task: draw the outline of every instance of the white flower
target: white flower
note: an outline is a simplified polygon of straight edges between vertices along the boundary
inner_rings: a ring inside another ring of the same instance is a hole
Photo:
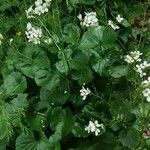
[[[146,88],[143,92],[143,96],[146,97],[147,101],[150,102],[150,88]]]
[[[11,45],[13,41],[13,39],[12,37],[9,41],[10,46]]]
[[[82,21],[82,15],[80,14],[76,17],[81,21]]]
[[[139,52],[141,51],[133,51],[128,54],[130,55],[126,55],[124,58],[125,61],[130,64],[136,62],[140,62],[141,60],[140,56],[143,54]]]
[[[146,73],[143,71],[147,68],[150,67],[150,63],[149,63],[146,61],[144,61],[144,62],[138,65],[136,65],[136,72],[140,74],[140,77],[146,76]]]
[[[121,14],[118,14],[116,18],[116,20],[120,23],[125,19],[119,15]]]
[[[150,77],[149,75],[148,79],[143,81],[142,84],[145,88],[146,87],[150,86]]]
[[[76,17],[81,21],[80,24],[84,27],[97,27],[99,25],[97,17],[96,12],[92,12],[88,13],[90,12],[85,12],[85,16],[84,19],[83,19],[81,14],[80,14]]]
[[[110,28],[113,28],[115,30],[121,28],[115,24],[112,20],[108,20],[108,25],[112,27]]]
[[[95,132],[95,136],[98,136],[100,132],[100,129],[98,128],[104,129],[104,125],[103,124],[99,124],[97,120],[93,121],[95,122],[89,121],[89,125],[85,127],[85,131],[88,131],[88,133],[93,132]]]
[[[26,37],[27,35],[28,42],[33,42],[35,44],[40,44],[40,39],[42,36],[42,32],[41,28],[36,28],[32,27],[31,23],[29,22],[27,25],[27,31],[25,31]]]
[[[26,10],[27,19],[28,18],[35,18],[34,15],[37,14],[35,15],[40,15],[45,13],[48,12],[48,8],[51,4],[51,1],[53,0],[36,0],[34,4],[34,10],[32,5],[28,10]]]
[[[27,18],[35,18],[34,15],[34,10],[32,5],[31,8],[30,6],[28,10],[26,10],[26,14]]]
[[[3,38],[4,39],[2,34],[0,32],[0,46],[2,43]]]
[[[84,86],[83,85],[81,91],[80,89],[80,94],[83,98],[84,101],[86,98],[91,92],[88,88],[86,90]]]
[[[48,8],[51,4],[51,1],[53,0],[44,0],[46,1],[40,0],[36,0],[35,2],[35,6],[34,13],[38,15],[44,14],[44,13],[48,12]]]
[[[44,40],[45,43],[49,45],[53,43],[51,38],[48,38]]]

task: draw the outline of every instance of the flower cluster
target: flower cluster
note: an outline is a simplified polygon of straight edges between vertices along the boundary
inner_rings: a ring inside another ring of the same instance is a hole
[[[118,27],[112,20],[108,20],[108,25],[112,27],[111,28],[115,29],[113,30],[119,29],[119,25]]]
[[[89,125],[85,127],[85,131],[88,131],[88,133],[93,132],[95,133],[95,136],[98,136],[100,132],[100,128],[103,129],[104,129],[104,125],[103,124],[99,124],[97,120],[93,121],[95,122],[89,121]]]
[[[46,39],[45,38],[44,42],[49,45],[53,43],[52,37],[51,39],[50,37]]]
[[[116,18],[117,22],[120,23],[125,19],[119,15],[121,14],[118,14]]]
[[[119,29],[120,27],[113,22],[112,20],[108,20],[108,25],[112,27],[110,28],[113,28],[115,30]],[[116,19],[118,23],[120,23],[125,19],[119,15],[117,15]]]
[[[136,72],[139,73],[140,77],[146,76],[146,72],[144,72],[145,69],[149,67],[150,67],[150,63],[149,63],[146,61],[144,61],[144,62],[138,65],[136,65]]]
[[[147,88],[143,90],[143,95],[149,103],[150,101],[150,88]]]
[[[150,77],[149,75],[148,79],[143,81],[142,83],[143,87],[150,87]]]
[[[146,139],[150,139],[150,126],[149,124],[148,128],[144,129],[143,132],[143,138]]]
[[[2,43],[3,38],[4,39],[1,33],[0,36],[0,46]]]
[[[97,27],[99,25],[97,17],[96,12],[85,12],[85,16],[84,19],[80,13],[77,17],[78,17],[78,18],[81,22],[80,21],[81,26],[86,27]]]
[[[84,86],[83,85],[81,90],[80,91],[80,95],[84,98],[82,98],[84,101],[91,92],[88,88],[86,90]]]
[[[144,55],[139,51],[132,51],[134,52],[130,52],[130,54],[125,56],[124,59],[126,62],[130,64],[135,63],[141,62],[143,60],[139,57],[142,55]],[[135,65],[135,70],[139,75],[141,78],[142,78],[148,74],[145,72],[146,67],[147,68],[150,67],[150,63],[146,62],[148,61],[143,61],[142,63],[138,64]],[[142,81],[142,85],[144,89],[142,93],[143,93],[143,95],[149,103],[150,101],[150,77],[147,78],[149,79]]]
[[[42,35],[42,31],[41,28],[35,28],[31,25],[30,21],[27,25],[27,31],[25,31],[25,33],[28,39],[28,42],[33,42],[35,44],[40,44],[40,39]]]
[[[148,79],[143,81],[142,84],[143,88],[144,88],[143,92],[143,96],[147,99],[148,102],[150,102],[150,77],[149,75]]]
[[[140,56],[143,54],[139,51],[133,51],[128,54],[130,55],[126,55],[124,60],[128,63],[130,64],[136,62],[140,62],[141,60]]]
[[[39,15],[43,14],[47,12],[48,12],[48,8],[51,4],[51,1],[53,0],[36,0],[35,2],[35,6],[34,10],[32,5],[28,10],[26,10],[27,19],[28,18],[34,18],[34,14]]]

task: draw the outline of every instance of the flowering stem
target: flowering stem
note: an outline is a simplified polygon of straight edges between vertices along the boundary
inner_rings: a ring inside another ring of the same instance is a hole
[[[69,65],[67,60],[66,57],[65,53],[64,52],[55,41],[52,35],[47,28],[39,18],[38,19],[39,21],[45,29],[49,35],[52,39],[54,43],[57,48],[63,55],[64,66],[66,73],[67,76],[67,70],[69,69]],[[65,67],[66,65],[64,64],[67,64],[67,68]]]

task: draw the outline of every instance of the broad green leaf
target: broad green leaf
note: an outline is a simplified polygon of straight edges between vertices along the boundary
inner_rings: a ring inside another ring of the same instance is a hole
[[[98,26],[100,27],[95,28],[91,28],[86,32],[84,34],[81,40],[81,42],[79,46],[80,49],[83,50],[88,50],[93,48],[99,45],[101,40],[102,40],[103,33],[102,31],[102,27]]]
[[[69,132],[70,133],[74,126],[74,117],[72,115],[70,110],[68,109],[62,109],[62,107],[58,107],[54,108],[51,112],[50,119],[50,125],[52,129],[56,131],[57,130],[57,126],[60,122],[61,126],[61,132],[62,136],[66,136]]]
[[[80,28],[78,26],[71,23],[69,24],[68,24],[64,27],[63,36],[63,40],[68,43],[72,43],[73,44],[78,43],[78,41],[80,37]]]
[[[7,62],[12,61],[12,62],[16,68],[22,72],[22,73],[31,78],[35,78],[37,70],[43,72],[41,71],[47,72],[45,71],[50,71],[50,63],[47,56],[46,55],[42,48],[36,45],[31,44],[27,44],[25,48],[20,52],[15,50],[13,51],[11,51],[7,54],[10,56],[8,60],[5,61]]]
[[[72,79],[77,80],[80,85],[83,85],[85,82],[86,84],[93,80],[93,73],[90,68],[86,67],[88,68],[84,68],[80,70],[73,70],[72,73]]]
[[[0,149],[2,150],[6,150],[7,141],[5,140],[1,140],[0,143]]]
[[[10,120],[12,125],[16,127],[17,126],[19,125],[17,124],[21,124],[21,121],[25,114],[25,112],[29,104],[28,105],[27,96],[26,94],[20,94],[15,98],[10,102],[11,103],[6,104],[6,110],[9,114]]]
[[[99,73],[101,76],[104,72],[104,70],[105,72],[109,64],[110,60],[107,58],[102,58],[100,59],[99,59],[97,63],[96,63],[91,67],[93,68],[95,72]]]
[[[84,53],[80,51],[76,51],[72,54],[72,58],[69,62],[69,65],[71,69],[83,70],[81,69],[86,68],[89,62],[89,58],[90,60],[89,56],[88,56]]]
[[[1,101],[0,106],[0,140],[5,139],[3,138],[7,138],[11,135],[12,131],[12,128],[10,119],[8,111],[7,111],[5,103],[2,103]]]
[[[79,123],[75,123],[74,127],[72,131],[72,133],[73,133],[75,137],[88,137],[88,135],[89,135],[87,131],[85,131],[85,126],[84,126]]]
[[[56,65],[55,63],[57,70],[61,73],[68,73],[69,69],[66,61],[61,60],[61,61],[56,62]]]
[[[135,148],[139,145],[140,139],[140,135],[137,130],[136,130],[133,128],[130,129],[126,132],[128,133],[123,133],[120,135],[120,139],[119,139],[123,146],[125,146],[131,149],[137,149]]]
[[[39,114],[35,115],[30,116],[32,117],[28,117],[28,120],[30,128],[35,131],[40,131],[43,127],[45,118],[43,113],[43,115]]]
[[[38,85],[44,87],[49,90],[51,91],[52,90],[57,87],[60,82],[60,77],[57,73],[51,74],[53,73],[43,70],[38,70],[34,73],[36,74],[35,79],[35,80],[37,84]]]
[[[50,105],[53,105],[58,106],[56,105],[61,105],[65,104],[65,103],[68,99],[70,95],[70,91],[68,83],[69,82],[63,79],[61,79],[59,83],[55,82],[54,83],[53,88],[50,89],[49,87],[45,86],[45,87],[41,89],[40,97],[41,99],[41,103],[44,103],[46,108],[47,107]],[[47,106],[46,105],[47,103]]]
[[[105,45],[112,44],[112,46],[115,42],[117,37],[115,32],[111,29],[107,27],[101,26],[93,28],[89,28],[87,32],[85,32],[81,40],[81,42],[79,46],[80,49],[84,51],[89,50],[90,50],[101,45],[101,44]]]
[[[128,72],[128,68],[127,67],[122,65],[123,66],[119,66],[110,68],[110,75],[115,78],[119,78],[123,76],[126,76]]]
[[[19,72],[12,72],[11,74],[6,77],[6,79],[4,79],[4,88],[6,89],[6,93],[9,95],[13,95],[21,93],[23,93],[27,87],[26,78]]]
[[[46,137],[43,133],[42,133],[31,132],[27,134],[23,133],[19,136],[18,137],[16,141],[16,150],[50,150],[50,146]]]

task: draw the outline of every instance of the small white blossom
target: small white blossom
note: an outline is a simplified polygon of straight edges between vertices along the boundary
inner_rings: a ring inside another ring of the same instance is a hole
[[[136,72],[140,74],[140,77],[146,76],[146,73],[143,71],[147,68],[150,67],[150,63],[149,63],[146,61],[144,61],[144,62],[138,65],[136,65]]]
[[[125,61],[130,64],[136,62],[140,62],[141,60],[140,56],[143,54],[139,52],[141,51],[133,51],[128,54],[130,55],[126,55],[124,58]]]
[[[35,18],[34,14],[35,15],[40,15],[45,13],[48,12],[48,9],[51,4],[51,1],[53,0],[36,0],[33,7],[32,5],[27,11],[26,9],[26,14],[27,18]]]
[[[53,43],[51,38],[48,38],[44,40],[45,43],[49,45]]]
[[[69,91],[64,91],[64,94],[67,94],[68,92]]]
[[[119,29],[120,27],[115,24],[112,20],[108,20],[108,25],[112,27],[110,28],[113,28],[115,30]]]
[[[40,39],[42,36],[42,32],[41,28],[35,28],[31,25],[30,21],[27,25],[27,31],[25,31],[26,37],[27,35],[28,42],[33,42],[35,44],[40,44]]]
[[[84,101],[91,92],[88,88],[86,90],[84,86],[83,85],[81,91],[80,89],[80,94],[83,98]]]
[[[82,15],[80,14],[76,17],[81,21],[82,21]]]
[[[150,88],[145,88],[147,89],[143,90],[143,96],[148,100],[146,101],[150,102]]]
[[[95,132],[95,136],[98,136],[100,132],[100,129],[98,128],[104,129],[104,125],[103,124],[99,124],[97,120],[93,121],[95,122],[89,121],[89,125],[85,127],[85,131],[89,132],[87,133],[94,132]]]
[[[150,85],[150,77],[149,75],[148,79],[143,81],[142,84],[144,87],[149,87]]]
[[[9,41],[10,46],[11,45],[13,41],[13,39],[12,37]]]
[[[81,22],[80,21],[81,26],[86,27],[97,27],[99,25],[97,17],[96,12],[85,12],[85,16],[83,19],[81,14],[80,13],[77,17]]]
[[[116,20],[120,23],[125,19],[119,15],[121,14],[118,14],[116,18]]]
[[[51,1],[53,0],[44,0],[46,1],[40,0],[36,0],[35,2],[35,6],[34,13],[38,15],[44,14],[44,13],[48,12],[48,8],[51,4]]]
[[[28,10],[26,10],[26,14],[27,18],[35,18],[34,15],[34,10],[32,5],[31,8],[30,6]]]
[[[2,43],[3,38],[4,39],[2,34],[0,34],[0,46]]]

